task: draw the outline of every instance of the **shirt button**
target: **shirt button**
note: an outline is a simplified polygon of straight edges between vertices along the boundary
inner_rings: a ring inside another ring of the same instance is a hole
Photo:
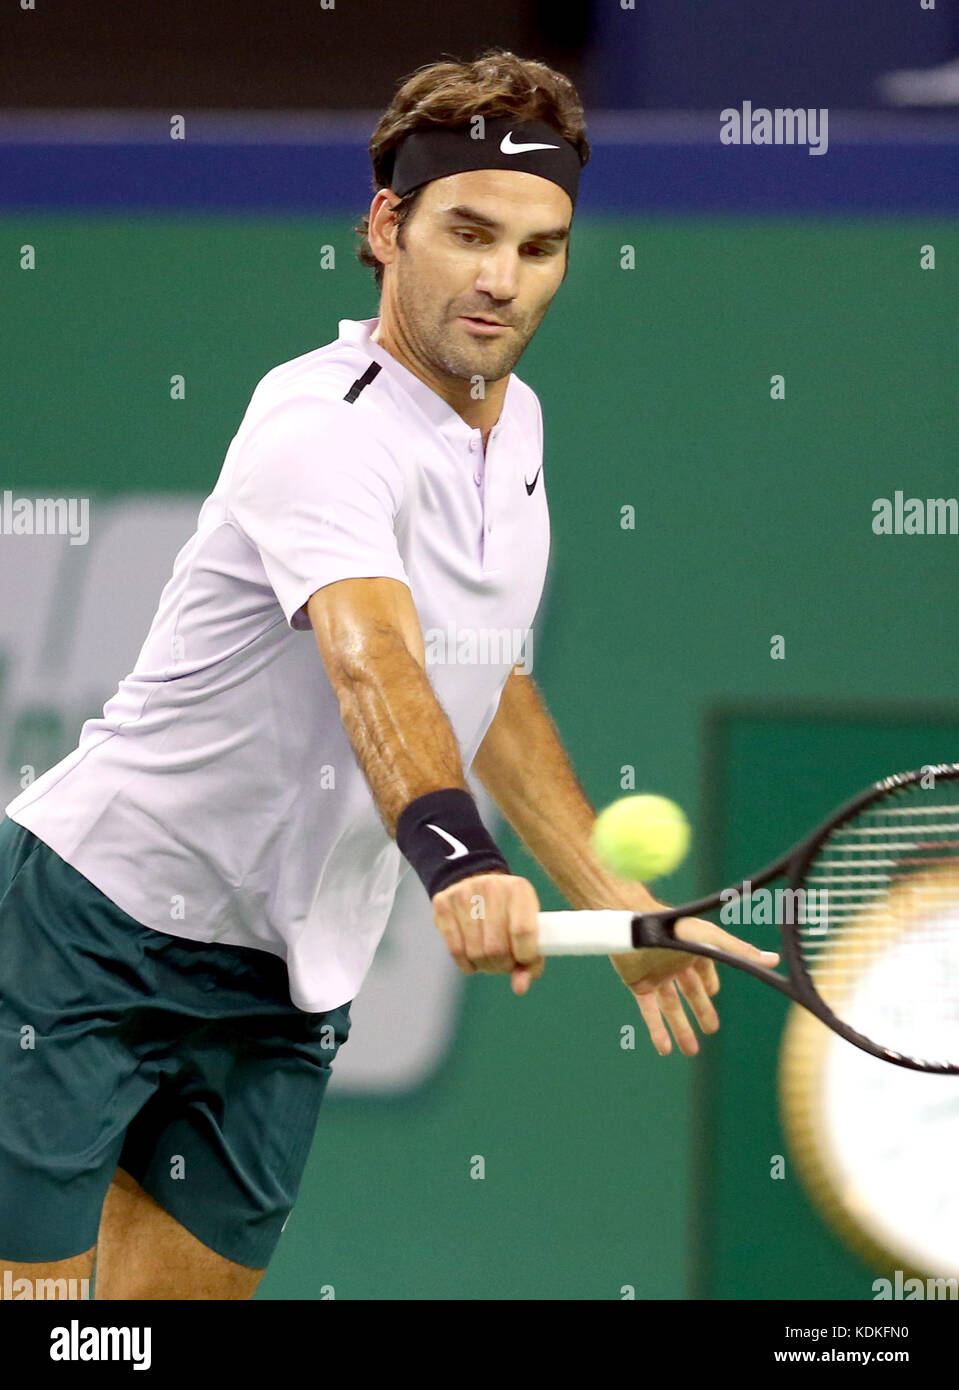
[[[478,442],[475,438],[471,438],[469,445],[470,451],[475,451],[478,446]]]
[[[482,478],[480,474],[474,474],[474,483],[478,486],[482,483]]]

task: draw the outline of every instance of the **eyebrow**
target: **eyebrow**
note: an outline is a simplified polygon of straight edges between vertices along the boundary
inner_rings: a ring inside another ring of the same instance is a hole
[[[460,205],[455,207],[444,210],[443,216],[448,220],[470,221],[500,233],[505,229],[503,224],[465,205]],[[569,227],[563,227],[532,233],[524,240],[545,240],[561,242],[567,240],[569,235]]]

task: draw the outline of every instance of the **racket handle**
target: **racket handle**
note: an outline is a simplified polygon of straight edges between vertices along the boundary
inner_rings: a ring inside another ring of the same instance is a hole
[[[539,951],[542,956],[563,955],[594,955],[617,954],[633,950],[632,925],[634,914],[630,911],[606,909],[602,910],[577,910],[540,912],[538,916],[539,928]]]

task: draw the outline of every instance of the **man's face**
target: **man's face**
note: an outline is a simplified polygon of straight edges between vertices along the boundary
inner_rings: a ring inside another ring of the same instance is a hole
[[[508,170],[476,170],[434,180],[423,188],[419,202],[402,230],[402,244],[396,248],[384,284],[391,311],[414,352],[444,375],[467,379],[478,376],[490,382],[502,379],[511,372],[542,320],[566,270],[567,241],[573,206],[566,192],[551,181],[526,173]],[[471,320],[472,315],[498,321],[503,327],[488,328]]]

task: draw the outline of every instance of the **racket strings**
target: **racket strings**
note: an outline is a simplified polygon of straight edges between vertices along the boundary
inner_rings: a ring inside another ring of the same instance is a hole
[[[815,988],[835,1016],[881,1046],[915,1059],[952,1064],[959,1062],[959,779],[937,777],[934,788],[914,783],[896,789],[828,834],[803,879],[807,906],[796,932],[800,951]]]

